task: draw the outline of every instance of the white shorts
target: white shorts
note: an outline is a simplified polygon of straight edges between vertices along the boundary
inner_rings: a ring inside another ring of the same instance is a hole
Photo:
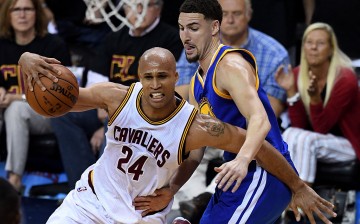
[[[46,224],[92,224],[97,223],[116,224],[120,224],[124,223],[128,224],[132,223],[147,224],[162,224],[166,223],[166,216],[170,211],[172,204],[172,202],[163,210],[152,215],[149,215],[141,218],[140,212],[134,210],[134,214],[131,214],[131,217],[140,217],[135,221],[128,221],[118,222],[114,220],[101,204],[97,197],[93,192],[89,184],[88,177],[89,169],[82,174],[81,180],[77,181],[76,186],[74,190],[70,191],[59,208],[51,215]],[[124,214],[125,221],[127,219],[128,214]],[[119,208],[119,214],[121,211]]]

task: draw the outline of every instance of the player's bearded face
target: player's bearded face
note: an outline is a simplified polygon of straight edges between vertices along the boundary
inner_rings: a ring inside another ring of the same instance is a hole
[[[206,55],[204,55],[211,42],[212,34],[213,33],[212,28],[213,27],[211,21],[204,20],[204,15],[197,13],[180,13],[178,21],[180,37],[184,46],[186,57],[189,62],[195,62],[202,59]]]
[[[186,55],[187,61],[191,63],[192,62],[197,62],[200,58],[200,54],[197,52],[199,52],[196,48],[197,53],[195,54],[187,54],[186,52]]]

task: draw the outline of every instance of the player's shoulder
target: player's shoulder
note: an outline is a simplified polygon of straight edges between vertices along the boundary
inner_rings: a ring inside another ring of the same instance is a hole
[[[131,91],[132,87],[126,86],[118,83],[110,82],[104,82],[100,83],[97,83],[90,87],[94,90],[94,94],[99,96],[100,98],[104,103],[108,109],[109,114],[113,114],[118,107],[131,93]]]
[[[217,73],[220,72],[224,72],[226,73],[233,70],[234,69],[247,67],[249,62],[247,58],[250,57],[252,57],[253,56],[246,51],[242,52],[239,52],[243,50],[239,49],[237,50],[231,51],[225,54],[219,62],[217,68]]]
[[[97,89],[98,92],[109,97],[120,97],[125,96],[128,92],[130,88],[131,87],[127,86],[118,83],[110,82],[101,82],[93,85],[92,87]]]

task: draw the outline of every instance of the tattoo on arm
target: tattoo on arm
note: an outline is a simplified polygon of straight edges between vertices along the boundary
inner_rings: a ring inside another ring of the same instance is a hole
[[[216,122],[210,121],[211,122],[206,122],[205,124],[206,130],[209,134],[213,136],[217,136],[217,137],[225,133],[224,132],[225,127],[224,123],[219,121],[220,122]]]

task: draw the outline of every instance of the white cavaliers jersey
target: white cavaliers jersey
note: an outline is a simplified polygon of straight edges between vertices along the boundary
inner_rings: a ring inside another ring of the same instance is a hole
[[[168,185],[170,179],[183,160],[184,154],[185,139],[191,124],[197,112],[192,105],[188,104],[185,100],[181,100],[175,111],[166,118],[160,121],[153,121],[148,118],[141,109],[140,104],[140,100],[143,93],[141,83],[136,83],[131,86],[124,100],[109,121],[106,136],[107,145],[102,156],[93,167],[92,183],[98,199],[108,213],[114,220],[124,223],[138,223],[141,218],[141,211],[136,211],[132,205],[133,199],[138,196],[144,196],[153,194],[155,190]]]

